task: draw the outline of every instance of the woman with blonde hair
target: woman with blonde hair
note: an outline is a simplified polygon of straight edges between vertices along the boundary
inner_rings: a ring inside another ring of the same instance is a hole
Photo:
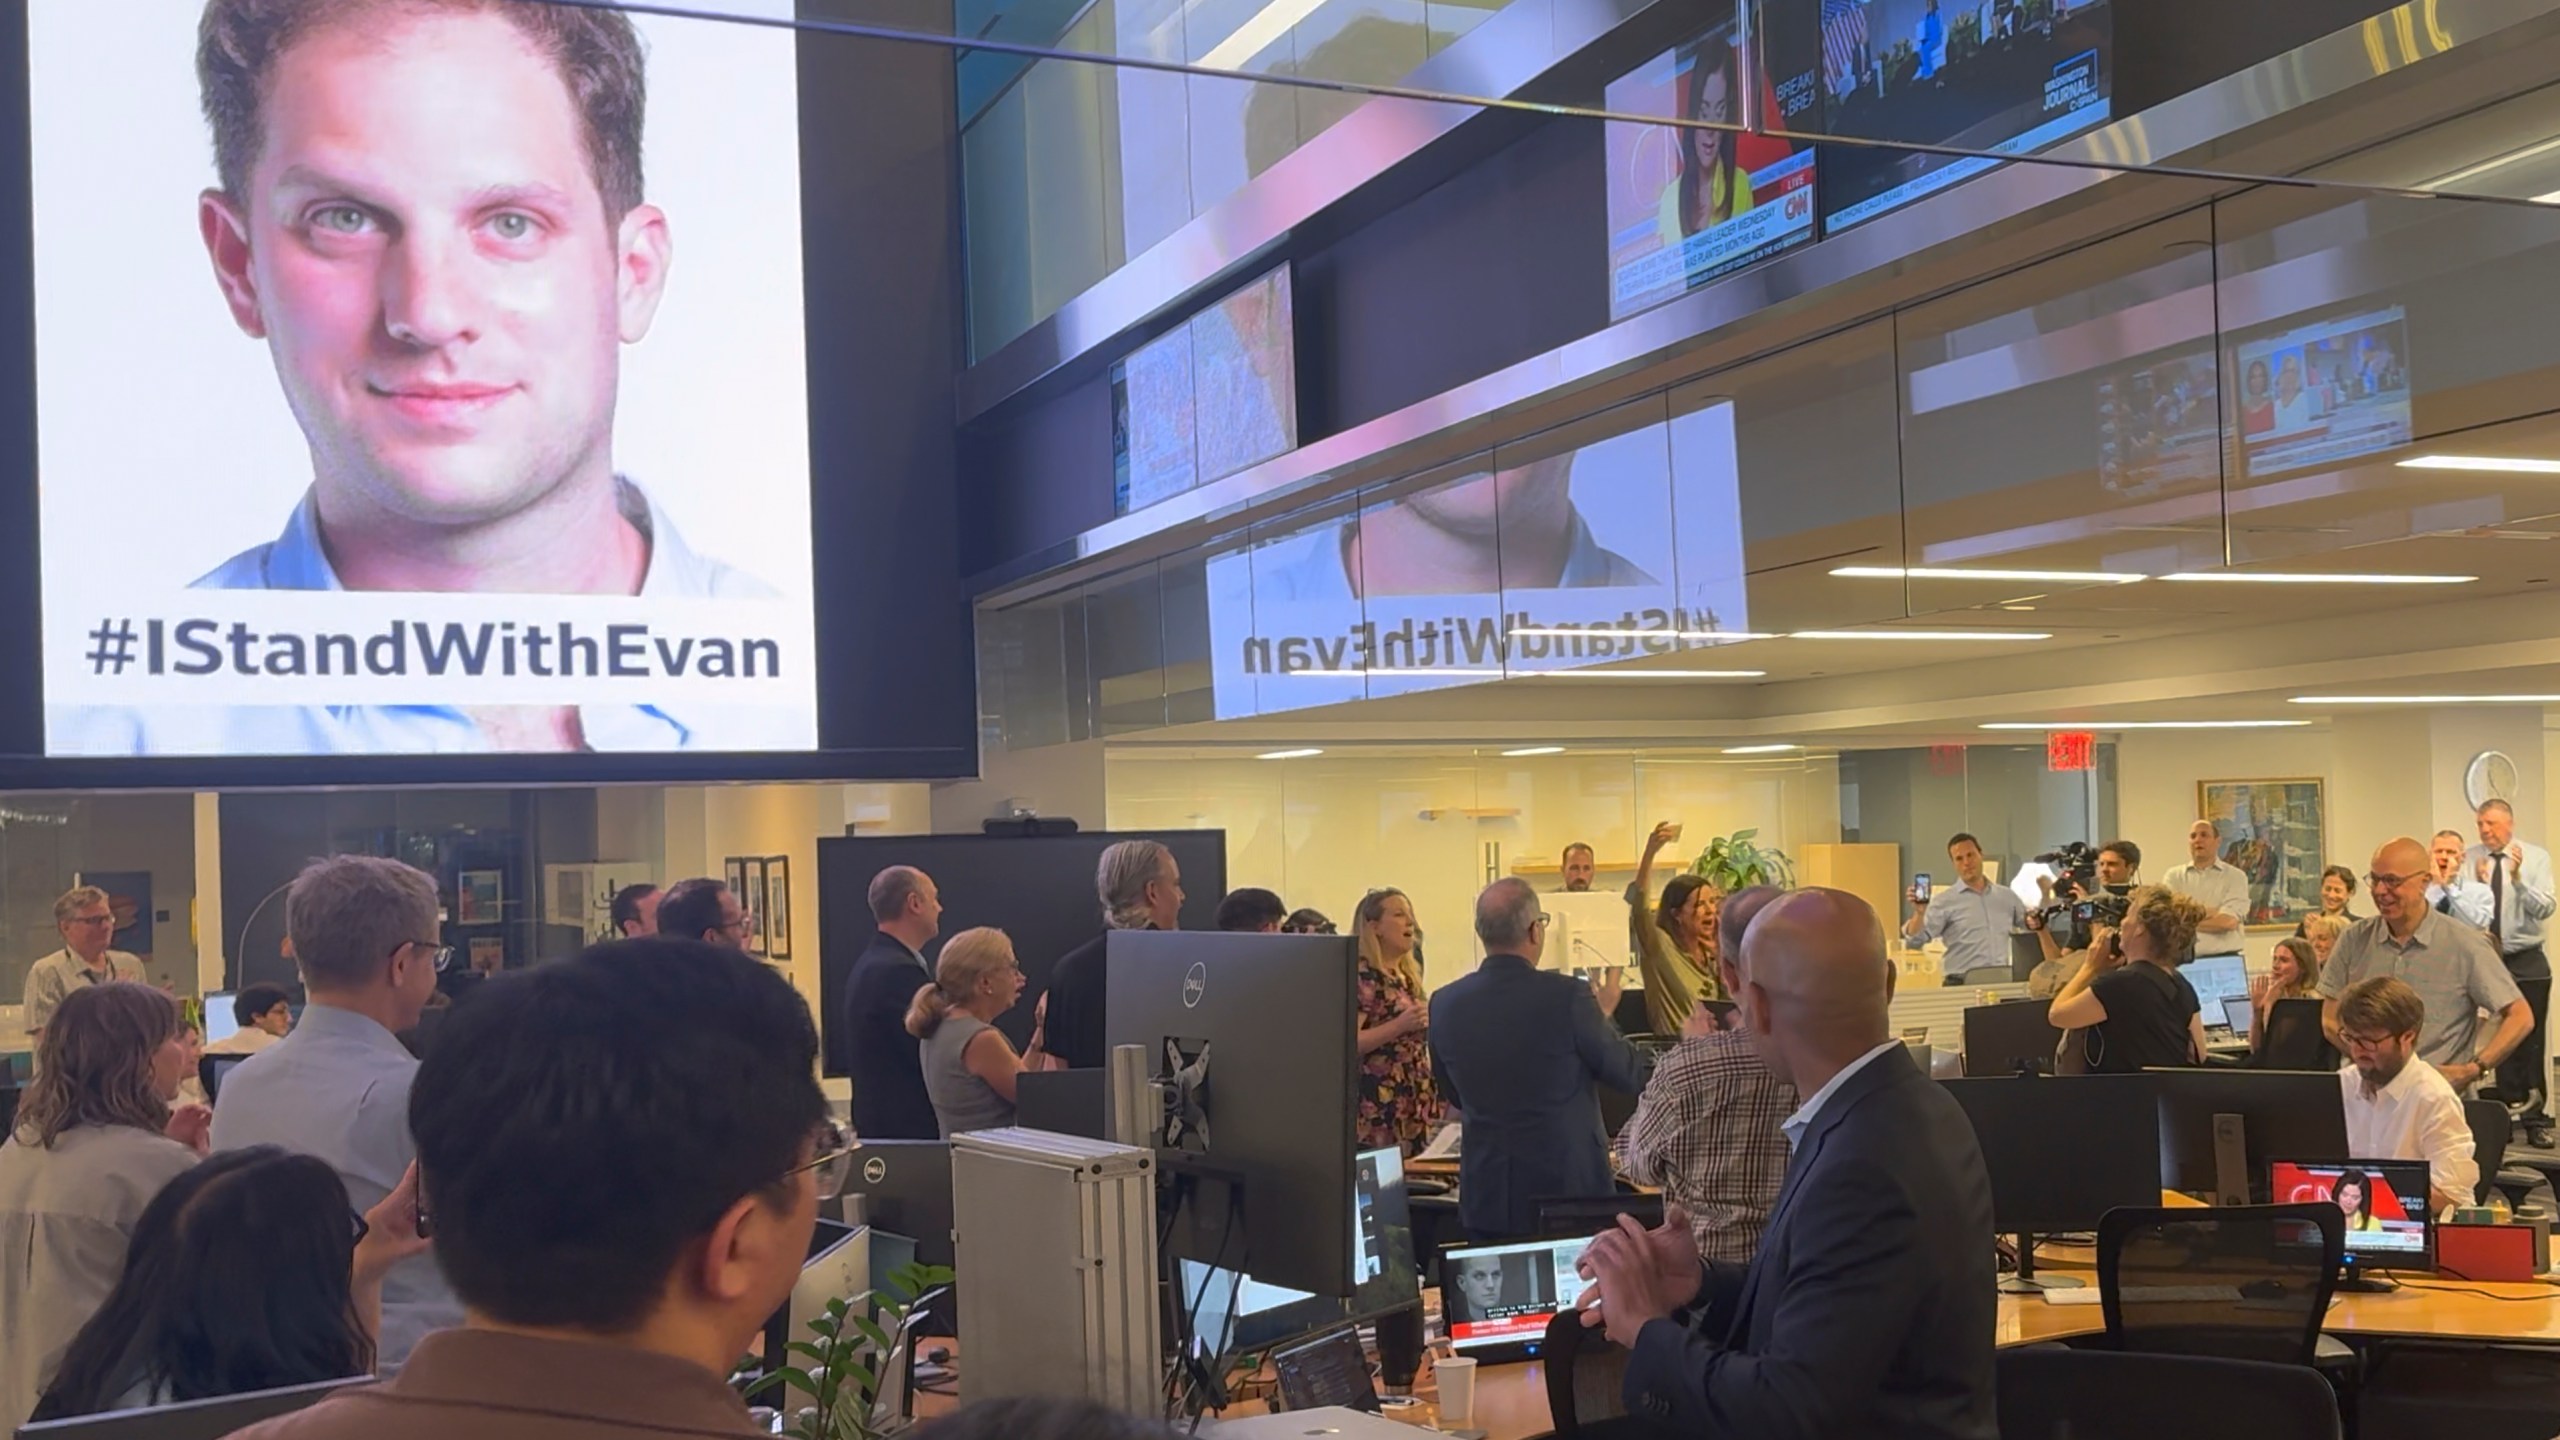
[[[2055,998],[2048,1015],[2055,1026],[2078,1033],[2066,1037],[2066,1046],[2080,1048],[2088,1073],[2137,1073],[2147,1067],[2201,1065],[2205,1049],[2199,1001],[2191,985],[2176,970],[2190,955],[2196,932],[2208,913],[2199,901],[2156,885],[2138,887],[2128,898],[2128,910],[2115,935],[2093,945],[2080,971]]]
[[[145,1209],[166,1185],[195,1164],[206,1146],[211,1114],[200,1107],[171,1108],[187,1070],[179,1007],[168,996],[139,982],[113,981],[77,989],[65,998],[40,1035],[37,1074],[19,1107],[14,1132],[0,1148],[0,1337],[0,1434],[25,1423],[67,1346],[110,1294],[122,1272],[134,1228]]]
[[[2312,956],[2308,982],[2316,988],[2319,976],[2337,942],[2352,923],[2337,915],[2318,914],[2307,917],[2301,924],[2301,935],[2310,945]]]
[[[1009,937],[999,929],[983,927],[964,931],[945,942],[938,958],[935,980],[918,989],[903,1023],[921,1041],[922,1071],[942,1136],[1014,1124],[1017,1079],[1025,1069],[1040,1068],[1037,1046],[1027,1062],[993,1024],[1017,1002],[1026,984]]]
[[[1359,950],[1356,1027],[1361,1070],[1354,1130],[1361,1149],[1399,1148],[1409,1154],[1424,1146],[1440,1120],[1442,1108],[1431,1068],[1427,1035],[1428,1011],[1418,956],[1419,930],[1409,898],[1398,889],[1369,891],[1354,910],[1353,927]]]

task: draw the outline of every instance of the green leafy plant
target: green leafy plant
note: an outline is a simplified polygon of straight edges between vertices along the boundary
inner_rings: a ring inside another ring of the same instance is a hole
[[[1796,878],[1792,862],[1781,849],[1761,847],[1753,843],[1757,828],[1740,830],[1729,836],[1713,838],[1689,868],[1692,873],[1710,882],[1726,895],[1754,885],[1793,886]]]
[[[795,1390],[804,1403],[791,1410],[783,1434],[799,1440],[877,1440],[888,1428],[873,1426],[872,1411],[896,1348],[896,1338],[921,1299],[950,1284],[955,1274],[949,1267],[909,1264],[892,1273],[885,1288],[829,1302],[823,1314],[811,1317],[805,1327],[814,1339],[790,1341],[781,1364],[745,1389],[749,1400],[772,1394],[777,1409]]]

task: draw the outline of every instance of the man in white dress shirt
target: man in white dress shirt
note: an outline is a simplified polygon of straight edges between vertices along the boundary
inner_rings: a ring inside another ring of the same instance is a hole
[[[2430,852],[2432,871],[2426,899],[2431,908],[2486,931],[2494,909],[2491,888],[2475,879],[2475,868],[2466,864],[2467,840],[2459,831],[2441,830],[2431,839]]]
[[[2554,1126],[2545,1102],[2549,1087],[2546,1033],[2551,971],[2544,947],[2545,928],[2560,903],[2555,894],[2553,865],[2547,849],[2516,839],[2513,810],[2506,800],[2490,799],[2475,813],[2480,841],[2465,854],[2476,882],[2491,891],[2490,939],[2529,1004],[2533,1027],[2521,1046],[2497,1069],[2497,1090],[2510,1103],[2524,1106],[2518,1118],[2533,1145],[2549,1147]]]
[[[2200,901],[2209,913],[2198,929],[2194,950],[2197,958],[2242,953],[2245,921],[2251,904],[2246,876],[2235,866],[2220,861],[2218,833],[2211,821],[2198,819],[2187,834],[2191,862],[2171,868],[2162,879],[2167,889]]]
[[[2378,976],[2354,984],[2339,1001],[2339,1027],[2351,1064],[2340,1071],[2349,1153],[2358,1160],[2423,1160],[2430,1165],[2432,1212],[2472,1203],[2479,1179],[2474,1140],[2459,1096],[2432,1065],[2413,1063],[2425,1012],[2418,993],[2398,977]]]

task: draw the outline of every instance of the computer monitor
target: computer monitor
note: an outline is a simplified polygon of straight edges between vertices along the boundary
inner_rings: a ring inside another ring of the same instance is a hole
[[[2012,983],[2027,983],[2032,980],[2033,972],[2045,961],[2039,935],[2034,932],[2016,932],[2009,936]]]
[[[19,1440],[214,1440],[261,1421],[299,1411],[338,1391],[371,1384],[375,1377],[367,1375],[237,1395],[21,1425],[15,1432]]]
[[[2248,1038],[2254,1019],[2254,1004],[2248,996],[2226,996],[2222,1002],[2226,1024],[2237,1037]]]
[[[1229,1353],[1263,1350],[1282,1341],[1345,1321],[1364,1322],[1419,1303],[1419,1266],[1400,1151],[1386,1148],[1361,1153],[1356,1159],[1352,1217],[1354,1291],[1349,1300],[1312,1294],[1186,1259],[1175,1267],[1179,1290],[1171,1299],[1188,1315],[1193,1352],[1210,1361]]]
[[[198,1079],[208,1104],[219,1106],[219,1089],[230,1072],[250,1057],[246,1055],[202,1055],[198,1062]]]
[[[2341,1161],[2348,1157],[2342,1089],[2336,1073],[2211,1067],[2198,1069],[2155,1069],[2144,1072],[2158,1083],[2159,1186],[2203,1196],[2223,1205],[2265,1201],[2266,1162],[2273,1157]]]
[[[2064,1033],[2048,1019],[2051,1001],[2030,999],[1967,1007],[1962,1015],[1963,1073],[1967,1076],[2011,1076],[2028,1070],[2051,1074]]]
[[[1108,1046],[1140,1045],[1152,1078],[1169,1095],[1167,1129],[1159,1137],[1159,1169],[1180,1200],[1165,1247],[1167,1256],[1215,1265],[1239,1259],[1264,1282],[1339,1298],[1353,1293],[1351,1227],[1356,1079],[1357,948],[1353,937],[1119,930],[1108,936],[1105,1032]]]
[[[1575,1304],[1586,1285],[1575,1265],[1589,1241],[1588,1236],[1482,1245],[1456,1244],[1442,1248],[1440,1288],[1443,1312],[1452,1353],[1490,1363],[1536,1358],[1552,1317]]]
[[[1541,907],[1550,918],[1545,944],[1539,960],[1540,968],[1580,971],[1632,966],[1630,918],[1626,901],[1616,892],[1553,892],[1541,896]]]
[[[2283,1205],[2329,1200],[2346,1212],[2345,1250],[2357,1268],[2387,1268],[2426,1271],[2434,1269],[2435,1237],[2431,1203],[2431,1166],[2425,1161],[2363,1160],[2305,1162],[2279,1159],[2269,1164],[2272,1201]]]
[[[1016,1123],[1019,1127],[1100,1140],[1109,1139],[1109,1068],[1093,1068],[1080,1070],[1026,1071],[1017,1076]]]
[[[914,1240],[919,1263],[948,1267],[955,1263],[951,1160],[947,1142],[919,1140],[864,1140],[855,1149],[845,1189],[844,1218],[848,1223],[870,1225]]]
[[[210,991],[202,996],[203,1018],[203,1041],[208,1045],[229,1039],[238,1031],[239,1025],[234,1009],[237,991]]]
[[[1991,1186],[1995,1231],[2018,1237],[2018,1272],[2002,1289],[2014,1294],[2075,1287],[2081,1282],[2034,1276],[2034,1245],[2037,1234],[2095,1230],[2107,1210],[2159,1204],[2157,1085],[2147,1075],[2048,1076],[2028,1075],[1997,1078],[1959,1078],[1941,1082],[1972,1123]]]
[[[2219,1026],[2223,1018],[2222,1000],[2235,995],[2245,1000],[2248,996],[2249,981],[2244,957],[2239,954],[2200,956],[2178,969],[2197,996],[2203,1014],[2208,1025]]]

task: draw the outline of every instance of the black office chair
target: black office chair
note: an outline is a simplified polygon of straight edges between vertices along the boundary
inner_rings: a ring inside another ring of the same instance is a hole
[[[2512,1119],[2504,1105],[2493,1100],[2472,1098],[2463,1102],[2464,1113],[2474,1141],[2479,1178],[2473,1199],[2484,1202],[2493,1188],[2506,1195],[2511,1206],[2521,1205],[2541,1180],[2530,1173],[2502,1172],[2504,1154],[2512,1139]]]
[[[2319,1358],[2320,1326],[2335,1288],[2344,1250],[2344,1215],[2329,1203],[2197,1209],[2126,1207],[2101,1217],[2096,1255],[2108,1346],[2121,1351],[2198,1356],[2311,1366]]]
[[[1540,1351],[1554,1440],[1664,1440],[1676,1433],[1643,1417],[1626,1414],[1622,1387],[1630,1353],[1607,1340],[1602,1330],[1583,1325],[1580,1312],[1568,1309],[1551,1318]]]
[[[218,1105],[219,1090],[230,1071],[249,1057],[245,1055],[226,1055],[201,1055],[198,1062],[198,1079],[208,1104]]]
[[[2158,1440],[2162,1436],[2202,1433],[2201,1417],[2211,1417],[2210,1433],[2262,1440],[2338,1440],[2341,1425],[2336,1401],[2320,1375],[2298,1366],[2194,1356],[2116,1353],[2042,1346],[2002,1350],[1995,1359],[2001,1440]]]
[[[2300,1071],[2327,1071],[2338,1069],[2342,1059],[2329,1043],[2322,1025],[2322,1001],[2312,998],[2290,998],[2276,1001],[2269,1013],[2251,1063],[2255,1068]]]

